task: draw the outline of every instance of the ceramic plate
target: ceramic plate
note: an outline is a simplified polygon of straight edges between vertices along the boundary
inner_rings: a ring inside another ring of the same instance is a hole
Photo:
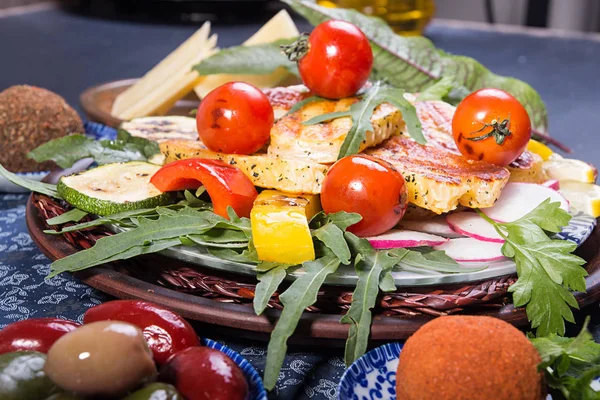
[[[488,267],[482,270],[455,274],[451,274],[415,269],[405,266],[400,270],[392,272],[396,286],[401,287],[410,287],[469,282],[479,281],[516,273],[516,266],[512,260],[507,260],[483,263],[465,263],[462,267],[474,269]],[[224,260],[211,255],[205,248],[197,247],[178,246],[161,252],[165,256],[212,269],[254,276],[256,274],[254,265]],[[582,213],[575,213],[570,223],[557,237],[565,240],[569,240],[579,245],[589,237],[593,230],[597,221],[589,215]],[[354,267],[341,265],[336,272],[328,276],[325,283],[330,285],[355,286],[358,279]],[[115,139],[117,130],[95,122],[85,122],[86,135],[100,139]],[[294,270],[290,270],[286,279],[293,280],[305,273],[301,267]]]
[[[342,377],[338,386],[338,400],[392,400],[396,399],[396,376],[402,344],[396,342],[387,344],[374,349],[368,352],[353,363],[345,372]],[[596,379],[591,385],[594,390],[600,391],[600,379]],[[548,396],[546,400],[552,400],[552,396]]]
[[[248,400],[267,400],[267,394],[260,376],[253,366],[244,358],[238,353],[228,347],[210,339],[204,338],[202,340],[202,345],[215,349],[225,354],[235,362],[241,369],[248,383],[249,391],[249,396]]]

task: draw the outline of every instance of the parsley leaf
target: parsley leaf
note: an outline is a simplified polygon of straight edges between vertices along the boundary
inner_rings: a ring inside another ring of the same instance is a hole
[[[515,307],[526,306],[527,316],[538,336],[553,334],[563,335],[565,331],[564,321],[575,322],[571,308],[579,308],[572,291],[586,291],[585,278],[588,272],[582,267],[586,261],[571,253],[578,247],[573,243],[562,240],[554,240],[549,237],[547,232],[553,233],[559,232],[562,226],[568,224],[571,216],[559,207],[559,202],[552,203],[549,198],[525,216],[516,221],[508,223],[500,223],[492,220],[480,211],[477,211],[482,217],[494,226],[496,230],[506,241],[501,250],[505,256],[514,259],[516,264],[518,279],[509,289],[512,294]]]
[[[596,343],[587,328],[589,321],[589,316],[584,323],[582,330],[576,338],[565,338],[555,334],[544,337],[529,338],[540,354],[542,361],[539,367],[545,374],[545,380],[551,390],[554,399],[600,399],[600,393],[594,392],[590,385],[591,381],[600,374],[600,344]]]

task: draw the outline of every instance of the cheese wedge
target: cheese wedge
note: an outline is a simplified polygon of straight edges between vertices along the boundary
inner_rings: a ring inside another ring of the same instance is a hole
[[[203,59],[215,53],[217,38],[216,34],[208,37],[211,25],[207,22],[191,37],[132,86],[116,98],[111,113],[115,116],[124,120],[151,115],[162,115],[172,108],[176,101],[188,94],[203,78],[193,71],[192,67]]]
[[[259,88],[264,88],[276,86],[290,75],[285,69],[281,68],[272,73],[264,75],[231,75],[227,74],[213,75],[208,76],[195,86],[194,90],[201,99],[212,90],[228,82],[235,81],[241,81],[249,83]],[[243,43],[244,46],[249,46],[272,42],[278,40],[292,38],[299,36],[299,32],[288,12],[283,9],[271,19],[260,29],[256,33]]]

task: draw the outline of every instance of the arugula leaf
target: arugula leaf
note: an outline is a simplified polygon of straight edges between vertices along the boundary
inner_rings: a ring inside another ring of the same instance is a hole
[[[540,354],[542,361],[538,367],[545,372],[545,381],[553,391],[553,398],[557,400],[561,398],[572,399],[596,399],[600,397],[599,393],[593,391],[590,386],[591,381],[600,374],[600,344],[596,343],[587,328],[589,321],[589,317],[587,317],[579,334],[574,338],[565,338],[555,334],[551,334],[545,337],[529,338]]]
[[[374,58],[373,71],[374,79],[384,80],[392,85],[415,93],[423,90],[432,85],[442,77],[450,77],[456,86],[462,86],[472,91],[485,87],[494,87],[505,90],[514,95],[528,111],[534,130],[543,133],[547,131],[547,111],[538,93],[526,83],[513,78],[504,77],[494,74],[472,58],[447,54],[435,48],[431,41],[423,37],[405,37],[394,33],[392,29],[379,18],[366,16],[357,11],[348,9],[322,7],[309,0],[282,0],[315,26],[327,20],[335,19],[348,21],[358,26],[365,34],[371,43]]]
[[[407,266],[409,267],[447,273],[460,273],[478,271],[488,268],[486,267],[475,268],[473,267],[463,267],[454,260],[448,256],[442,251],[432,249],[428,247],[421,248],[407,249],[403,248],[393,249],[389,251],[389,255],[395,258],[401,267]]]
[[[160,150],[157,143],[146,139],[133,136],[120,128],[116,140],[96,140],[80,134],[66,136],[49,141],[45,143],[28,153],[27,157],[39,162],[53,161],[62,168],[69,168],[76,162],[81,159],[91,157],[100,165],[117,162],[136,161],[146,161],[154,155],[160,153]]]
[[[350,108],[352,126],[342,144],[338,157],[340,159],[346,156],[358,153],[362,144],[366,139],[366,133],[374,131],[371,119],[375,108],[379,105],[386,102],[391,104],[400,110],[404,119],[409,133],[414,140],[422,144],[426,143],[426,139],[423,135],[421,128],[421,124],[417,116],[415,107],[405,99],[401,90],[387,86],[383,86],[378,82],[366,90],[360,101],[353,104]],[[327,118],[332,114],[325,114],[320,118]]]
[[[308,126],[318,124],[324,122],[330,121],[334,119],[345,117],[350,117],[353,113],[349,110],[345,111],[333,112],[324,114],[316,116],[308,120],[302,122],[302,124]]]
[[[355,256],[355,269],[359,278],[352,296],[351,306],[346,315],[342,316],[341,323],[351,324],[349,331],[349,336],[346,343],[344,359],[347,366],[351,365],[356,359],[364,354],[367,348],[372,318],[371,310],[375,306],[379,290],[381,275],[386,271],[390,271],[397,262],[396,258],[390,256],[386,251],[375,251],[368,241],[360,238],[346,231],[345,236]]]
[[[292,44],[297,38],[291,39],[282,39],[274,42],[249,46],[236,46],[221,50],[213,55],[196,64],[193,68],[200,76],[218,74],[243,74],[248,75],[263,74],[267,74],[281,68],[286,70],[290,73],[299,76],[296,63],[290,61],[282,51],[280,46]]]
[[[6,179],[10,182],[16,185],[37,193],[46,195],[57,199],[61,199],[61,197],[58,193],[56,189],[56,185],[46,183],[23,178],[7,170],[0,164],[0,175]]]
[[[290,109],[285,115],[286,116],[294,113],[298,111],[304,107],[306,105],[314,102],[327,101],[328,99],[317,96],[311,96],[309,97],[304,99],[294,104]]]
[[[344,237],[344,231],[335,224],[333,223],[328,223],[312,231],[312,236],[314,236],[330,249],[340,261],[343,265],[348,265],[350,262],[351,253]]]
[[[88,215],[88,213],[78,209],[74,208],[62,214],[45,221],[49,225],[60,225],[69,222],[78,222],[83,218]]]
[[[201,235],[186,235],[179,238],[182,245],[189,246],[198,246],[223,248],[236,249],[246,249],[249,242],[229,241],[218,240],[214,241],[205,239],[205,236]],[[228,230],[222,230],[227,233],[223,236],[228,236],[229,234],[240,233],[240,232]]]
[[[313,261],[305,262],[303,266],[305,273],[291,284],[285,292],[280,295],[280,300],[284,308],[271,335],[267,351],[267,356],[264,379],[264,385],[267,390],[271,390],[275,387],[287,350],[287,340],[295,330],[304,310],[316,302],[319,289],[327,277],[336,271],[340,264],[339,258],[330,254]]]
[[[266,272],[257,274],[257,278],[259,282],[256,286],[255,291],[255,296],[253,300],[253,307],[256,315],[261,315],[266,308],[270,299],[277,290],[282,281],[285,279],[287,272],[288,265],[282,265],[271,269]]]
[[[49,277],[65,272],[78,271],[111,261],[131,258],[137,255],[160,251],[181,243],[180,237],[189,235],[205,233],[215,228],[226,228],[243,231],[246,227],[242,226],[250,223],[245,220],[229,221],[209,211],[198,211],[187,207],[177,211],[168,210],[167,214],[161,213],[157,219],[140,218],[138,221],[139,225],[132,229],[121,232],[117,235],[109,236],[99,239],[93,247],[76,253],[56,261],[51,266],[52,271]]]
[[[257,252],[251,240],[248,244],[248,248],[240,252],[232,249],[214,248],[207,248],[207,251],[214,256],[222,259],[237,262],[243,263],[256,264],[260,263]]]
[[[509,289],[512,294],[515,307],[526,306],[527,316],[538,336],[544,336],[555,333],[563,335],[565,331],[564,321],[575,322],[571,308],[579,308],[572,291],[586,291],[585,277],[588,272],[582,267],[586,261],[571,253],[578,247],[573,243],[562,240],[552,240],[546,232],[559,232],[562,226],[568,224],[571,217],[568,213],[560,208],[558,203],[553,203],[547,199],[525,216],[511,223],[500,223],[492,220],[479,210],[476,211],[487,221],[494,226],[499,235],[506,240],[501,250],[506,257],[513,258],[516,264],[518,279]]]

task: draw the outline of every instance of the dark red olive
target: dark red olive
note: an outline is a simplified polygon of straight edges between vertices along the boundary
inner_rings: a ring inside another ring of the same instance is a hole
[[[134,300],[117,300],[104,303],[88,310],[84,315],[84,324],[105,320],[125,321],[137,326],[141,329],[149,347],[152,351],[155,362],[162,365],[174,354],[189,347],[200,345],[197,335],[189,323],[176,313],[149,302]]]
[[[188,400],[245,400],[248,395],[248,385],[244,375],[239,366],[223,353],[217,350],[206,347],[192,347],[178,353],[160,369],[159,380],[174,385],[181,394]]]
[[[65,334],[74,330],[81,325],[72,321],[53,318],[37,318],[20,321],[10,324],[0,331],[0,354],[18,351],[35,351],[43,353],[47,353],[49,349],[54,343],[58,339]]]

